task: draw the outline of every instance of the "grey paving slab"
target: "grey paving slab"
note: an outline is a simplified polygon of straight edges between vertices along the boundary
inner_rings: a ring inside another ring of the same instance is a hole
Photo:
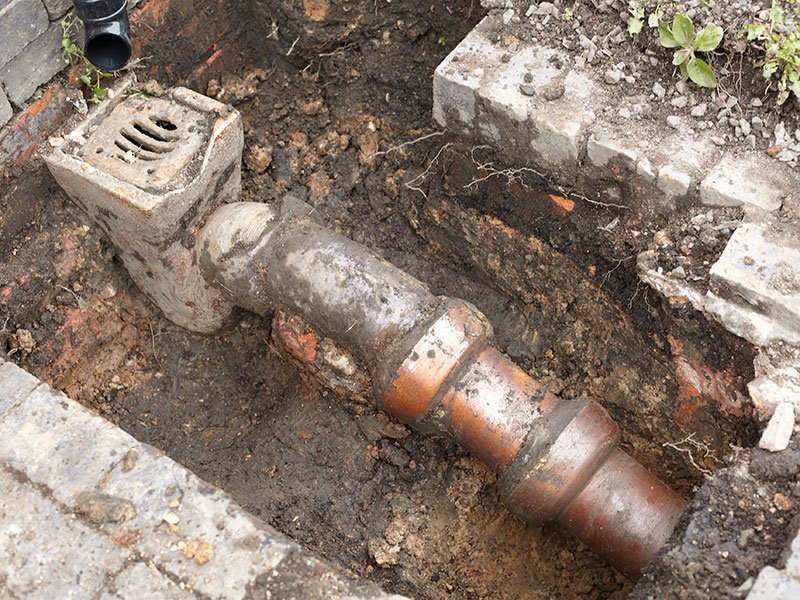
[[[5,363],[0,358],[0,418],[16,405],[35,388],[41,384],[39,380],[10,362]]]
[[[713,295],[727,303],[728,307],[712,302],[706,305],[728,328],[758,345],[780,340],[791,343],[800,343],[800,234],[789,226],[783,227],[776,224],[748,223],[738,227],[729,241],[719,260],[713,265],[710,273]]]
[[[13,110],[4,91],[0,87],[0,128],[4,125],[10,120],[13,115]]]
[[[182,588],[153,566],[148,566],[140,562],[134,564],[120,573],[109,586],[109,590],[104,590],[98,600],[140,600],[144,598],[163,600],[190,600],[198,597],[186,586]]]
[[[760,573],[747,597],[747,600],[797,600],[800,596],[800,583],[772,567],[765,567]]]
[[[29,44],[16,56],[0,69],[0,77],[5,88],[6,93],[13,104],[19,107],[32,96],[38,87],[48,81],[66,66],[62,56],[62,49],[61,42],[63,34],[59,23],[52,23],[48,29]]]
[[[115,464],[121,462],[128,451],[140,444],[112,424],[62,395],[56,394],[47,385],[39,385],[25,396],[23,400],[0,421],[0,460],[23,472],[34,482],[48,487],[58,501],[74,508],[78,494],[94,489],[104,474]],[[31,386],[32,377],[14,365],[5,364],[0,369],[12,369]]]
[[[373,585],[361,583],[310,555],[295,543],[241,509],[225,493],[203,481],[155,449],[136,440],[112,424],[34,378],[14,364],[0,360],[0,397],[3,401],[0,417],[0,597],[25,598],[101,598],[108,600],[214,598],[235,600],[258,596],[259,590],[292,590],[293,597],[306,597],[305,592],[332,599],[400,599],[386,595]]]
[[[89,598],[100,592],[108,574],[120,570],[131,552],[116,545],[105,537],[98,534],[69,514],[64,514],[56,503],[42,494],[40,490],[21,480],[18,475],[0,465],[0,596],[6,587],[12,598],[39,599],[45,600],[75,598]]]
[[[4,65],[10,61],[19,54],[21,50],[46,30],[48,25],[48,17],[44,6],[40,0],[13,0],[0,6],[0,66]]]

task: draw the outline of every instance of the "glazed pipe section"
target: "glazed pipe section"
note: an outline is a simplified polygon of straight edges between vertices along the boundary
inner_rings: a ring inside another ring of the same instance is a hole
[[[452,437],[500,474],[500,491],[505,505],[524,521],[540,524],[558,522],[633,580],[671,534],[685,504],[667,486],[618,448],[619,430],[601,406],[591,400],[565,401],[554,396],[491,345],[492,329],[484,316],[464,300],[435,298],[424,285],[360,245],[309,220],[309,205],[288,199],[274,205],[235,203],[219,208],[199,235],[196,253],[204,277],[240,305],[262,315],[277,306],[292,311],[363,361],[369,367],[378,406],[418,431]]]

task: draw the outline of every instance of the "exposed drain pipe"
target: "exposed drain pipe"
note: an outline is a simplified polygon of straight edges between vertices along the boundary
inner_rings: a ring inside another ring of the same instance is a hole
[[[378,406],[417,430],[452,437],[498,472],[503,501],[514,514],[532,523],[558,522],[633,580],[669,536],[684,507],[679,496],[618,448],[618,428],[601,406],[591,400],[565,401],[555,397],[491,345],[492,329],[484,316],[464,300],[435,298],[424,285],[360,245],[309,220],[310,206],[289,198],[275,204],[227,203],[238,197],[243,135],[240,115],[223,104],[179,87],[159,98],[120,95],[93,114],[44,159],[61,186],[109,234],[133,280],[172,321],[193,332],[217,332],[236,317],[236,305],[263,314],[283,306],[362,360],[371,373]]]
[[[105,71],[116,71],[123,68],[128,62],[131,56],[131,35],[127,9],[128,0],[74,0],[75,13],[82,20],[85,30],[85,56],[92,64]]]
[[[618,427],[602,407],[592,400],[566,401],[556,398],[491,345],[492,329],[485,316],[463,300],[435,298],[424,285],[360,245],[309,220],[310,206],[288,199],[274,205],[236,203],[219,208],[199,235],[196,249],[203,276],[240,305],[263,315],[279,305],[295,313],[360,358],[369,367],[378,404],[382,409],[419,431],[449,435],[500,473],[501,496],[509,509],[523,520],[534,523],[558,522],[633,580],[668,538],[685,506],[681,498],[618,447]]]

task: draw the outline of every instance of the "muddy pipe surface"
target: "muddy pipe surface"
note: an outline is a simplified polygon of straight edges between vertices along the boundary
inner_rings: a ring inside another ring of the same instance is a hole
[[[220,207],[200,234],[196,250],[203,275],[243,307],[262,314],[277,306],[292,311],[362,360],[369,368],[379,407],[419,431],[452,437],[499,473],[500,496],[511,511],[526,522],[541,523],[559,522],[626,576],[635,579],[672,532],[685,504],[662,482],[618,448],[619,428],[600,405],[591,400],[564,401],[556,397],[491,345],[492,328],[482,313],[463,300],[435,298],[424,285],[362,246],[309,220],[310,206],[288,198],[273,205],[237,203]]]

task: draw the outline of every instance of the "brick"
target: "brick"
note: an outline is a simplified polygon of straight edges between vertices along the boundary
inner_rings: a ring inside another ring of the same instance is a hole
[[[45,91],[42,98],[34,102],[12,120],[6,128],[0,131],[0,166],[10,162],[19,162],[31,155],[62,122],[74,114],[70,107],[66,91],[62,86],[52,86]]]
[[[3,590],[7,590],[12,598],[42,599],[63,598],[94,598],[103,587],[107,573],[119,570],[130,555],[130,551],[117,546],[78,521],[70,514],[63,514],[57,505],[32,486],[21,481],[0,462],[0,577]]]
[[[725,301],[731,306],[739,308],[728,313],[712,302],[706,305],[728,328],[757,345],[779,340],[791,343],[800,343],[800,234],[787,226],[749,223],[739,226],[730,239],[722,255],[710,270],[712,297]]]
[[[787,190],[797,189],[798,183],[796,175],[780,162],[751,156],[740,158],[727,155],[717,164],[700,184],[700,200],[702,204],[713,206],[734,206],[751,205],[769,211],[779,209]]]
[[[768,566],[761,571],[748,595],[746,600],[795,600],[800,597],[800,583],[772,567]]]
[[[73,6],[72,0],[42,0],[51,21],[55,21],[67,13]]]
[[[62,33],[59,23],[54,23],[40,36],[26,47],[23,51],[0,70],[0,78],[12,103],[19,107],[32,96],[38,86],[48,81],[61,70],[66,67],[62,55],[61,47]]]
[[[18,55],[23,48],[35,40],[47,29],[49,23],[46,10],[40,0],[13,0],[0,9],[0,66],[5,65]]]
[[[4,91],[0,88],[0,128],[4,125],[10,120],[13,115],[13,110]]]

